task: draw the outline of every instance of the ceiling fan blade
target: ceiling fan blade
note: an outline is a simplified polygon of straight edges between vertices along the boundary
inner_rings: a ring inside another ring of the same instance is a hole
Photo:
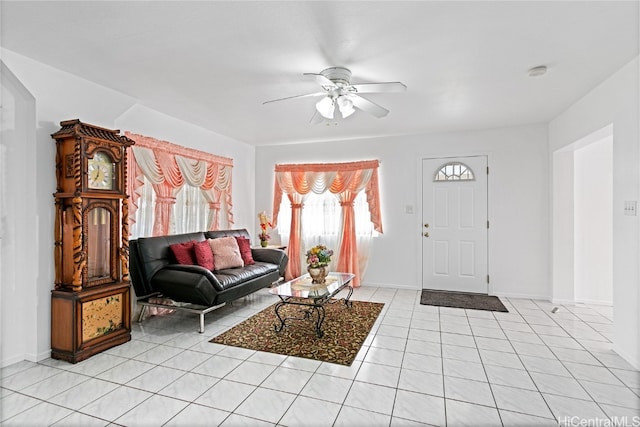
[[[263,102],[263,105],[266,104],[280,101],[293,99],[310,97],[323,96],[327,94],[324,92],[315,92],[317,93],[312,93],[308,94],[293,96],[282,98],[267,101]]]
[[[390,111],[373,102],[361,97],[357,95],[351,95],[349,98],[352,100],[353,104],[356,108],[360,109],[369,113],[376,117],[381,118],[386,116]]]
[[[379,83],[367,83],[361,84],[351,85],[351,87],[355,88],[357,93],[363,93],[386,92],[402,92],[406,91],[407,87],[403,83],[399,82],[383,82]]]
[[[318,84],[319,84],[324,87],[334,88],[337,87],[336,84],[329,79],[323,75],[318,73],[304,73],[305,76],[314,76]]]

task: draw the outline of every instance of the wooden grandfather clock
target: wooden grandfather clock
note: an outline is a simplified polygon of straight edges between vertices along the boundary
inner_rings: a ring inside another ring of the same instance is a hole
[[[84,123],[78,119],[60,122],[61,129],[52,135],[56,142],[56,167],[57,189],[54,195],[55,203],[55,288],[52,292],[51,321],[51,357],[75,363],[109,348],[131,340],[131,307],[128,262],[128,197],[125,190],[127,161],[125,149],[135,143],[118,132]]]

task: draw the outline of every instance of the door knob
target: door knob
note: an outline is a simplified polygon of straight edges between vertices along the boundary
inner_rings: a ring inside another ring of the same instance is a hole
[[[429,233],[427,232],[426,232],[422,235],[427,238],[429,237]]]
[[[428,222],[427,224],[426,222],[424,225],[425,228],[428,228],[429,226]]]

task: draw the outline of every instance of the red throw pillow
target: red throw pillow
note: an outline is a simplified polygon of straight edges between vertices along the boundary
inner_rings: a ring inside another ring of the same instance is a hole
[[[249,239],[242,237],[236,237],[238,244],[241,256],[245,266],[255,264],[255,262],[252,256],[251,248]]]
[[[211,271],[215,270],[214,260],[214,256],[208,241],[204,241],[195,243],[193,247],[193,251],[195,256],[197,265],[204,267]]]
[[[193,251],[193,247],[196,242],[194,241],[189,241],[189,242],[174,244],[170,245],[170,248],[179,264],[188,265],[192,265],[196,264],[195,257]]]

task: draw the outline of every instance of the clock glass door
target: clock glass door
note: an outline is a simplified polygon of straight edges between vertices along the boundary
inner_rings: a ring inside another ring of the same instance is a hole
[[[88,226],[87,275],[88,282],[92,282],[99,281],[103,283],[105,279],[110,280],[111,273],[110,269],[111,263],[111,244],[110,240],[111,236],[111,213],[108,209],[101,207],[97,207],[90,211],[88,217]]]

